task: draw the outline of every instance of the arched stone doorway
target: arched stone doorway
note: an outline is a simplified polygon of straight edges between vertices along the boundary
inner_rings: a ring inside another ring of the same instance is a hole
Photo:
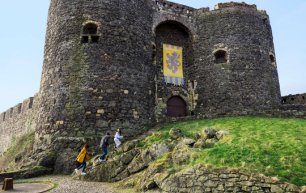
[[[188,68],[188,67],[192,66],[193,60],[193,59],[192,36],[190,30],[185,26],[179,22],[170,20],[169,21],[165,21],[159,24],[155,29],[155,43],[153,51],[154,52],[156,52],[152,54],[157,58],[153,58],[156,62],[157,66],[162,67],[163,51],[162,53],[163,45],[164,44],[168,44],[182,47],[183,49],[183,62],[184,68]]]
[[[181,97],[177,96],[174,96],[170,98],[167,103],[167,116],[170,117],[182,117],[187,116],[187,107],[186,103]]]

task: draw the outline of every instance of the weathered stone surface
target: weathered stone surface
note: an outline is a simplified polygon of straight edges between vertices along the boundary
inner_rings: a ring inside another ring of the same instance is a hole
[[[215,139],[213,138],[217,139],[217,130],[213,128],[205,128],[203,131],[203,135],[205,135],[205,138],[208,139]]]
[[[0,114],[0,153],[4,152],[10,145],[13,137],[17,137],[28,131],[36,131],[35,150],[63,150],[64,156],[58,156],[55,165],[56,171],[70,171],[73,164],[62,164],[74,159],[80,145],[66,143],[62,146],[55,141],[59,138],[84,138],[83,142],[95,146],[106,131],[113,131],[120,126],[124,128],[123,134],[128,139],[134,137],[158,122],[164,122],[170,120],[167,116],[168,101],[172,98],[180,98],[186,106],[182,113],[176,116],[215,117],[229,115],[265,115],[286,117],[290,116],[306,118],[304,95],[298,96],[298,105],[281,105],[280,92],[272,33],[269,18],[265,12],[257,10],[256,6],[243,3],[231,3],[219,4],[215,11],[205,8],[197,9],[163,0],[132,0],[128,1],[114,0],[94,0],[90,1],[78,0],[71,1],[51,0],[49,12],[44,61],[40,90],[36,96]],[[165,83],[163,71],[163,43],[182,47],[185,84],[180,87]],[[96,27],[94,34],[88,34],[85,28],[89,24]],[[221,62],[217,56],[221,50],[225,55]],[[182,136],[177,133],[173,134],[173,140]],[[204,146],[199,142],[198,147]],[[85,42],[84,37],[89,38]]]
[[[56,160],[54,164],[54,172],[58,174],[60,173],[63,174],[70,174],[73,169],[75,168],[75,164],[74,160],[75,160],[77,156],[77,151],[76,153],[73,149],[67,148],[68,149],[64,149],[58,154],[57,155]]]
[[[0,155],[6,151],[10,146],[13,141],[18,139],[20,137],[30,132],[34,132],[36,127],[36,123],[35,122],[39,105],[39,98],[37,94],[33,97],[29,98],[25,100],[21,103],[0,114]]]
[[[297,186],[292,184],[288,184],[287,188],[286,186],[286,191],[289,192],[295,192],[299,191],[299,187],[297,187]]]
[[[293,95],[283,96],[282,99],[282,104],[294,104],[299,105],[303,104],[306,105],[306,93],[304,94]]]
[[[249,175],[233,170],[227,170],[209,169],[203,166],[196,166],[188,170],[171,175],[167,175],[166,178],[162,178],[162,182],[159,181],[156,185],[158,186],[159,190],[171,193],[176,193],[195,192],[202,189],[202,192],[244,192],[242,191],[251,192],[272,192],[279,193],[288,192],[297,193],[302,192],[302,188],[294,186],[294,185],[276,182],[266,182],[267,177],[260,175],[256,175],[255,174],[256,178],[245,178]],[[234,178],[238,179],[235,183],[230,180]]]
[[[94,170],[89,171],[85,177],[85,179],[95,181],[110,182],[117,181],[114,179],[117,179],[119,174],[120,174],[125,170],[126,166],[118,160],[112,160],[114,161],[109,161],[102,163],[94,168]]]
[[[119,156],[121,157],[119,158],[123,164],[127,165],[134,159],[136,155],[138,155],[140,151],[137,149],[133,149],[129,151]]]
[[[188,161],[193,148],[185,144],[186,140],[182,139],[173,149],[170,149],[167,144],[154,144],[153,147],[143,150],[135,148],[120,155],[113,154],[114,157],[109,158],[109,161],[100,163],[90,169],[84,179],[89,180],[105,182],[113,182],[122,180],[134,174],[135,179],[132,183],[126,182],[131,186],[135,186],[145,192],[166,192],[170,193],[205,192],[259,192],[257,193],[271,192],[280,193],[285,192],[298,193],[302,192],[302,188],[294,185],[280,182],[272,177],[267,177],[261,174],[247,174],[242,172],[237,169],[230,169],[222,168],[216,169],[202,165],[198,165],[181,171],[169,174],[169,164],[181,164]],[[164,153],[168,155],[157,162],[153,162]],[[170,150],[172,154],[167,154]],[[82,179],[78,175],[76,178]]]
[[[54,151],[48,151],[50,152],[45,152],[38,157],[40,157],[38,162],[37,165],[40,166],[48,168],[54,168],[55,163],[57,156],[56,152]]]
[[[172,154],[172,159],[174,164],[182,164],[188,162],[190,158],[192,151],[190,147],[181,142],[182,143],[180,143],[173,149]]]
[[[284,191],[282,188],[276,185],[271,185],[271,192],[274,193],[283,193]]]
[[[160,183],[161,180],[165,178],[160,175],[164,172],[164,166],[161,164],[153,165],[155,164],[153,164],[146,170],[143,176],[143,178],[141,182],[141,189],[146,190],[144,191],[152,189],[159,187],[158,186],[157,184]]]
[[[202,138],[200,138],[194,145],[195,148],[204,148],[206,145],[206,140]]]
[[[129,141],[123,144],[122,148],[123,152],[127,152],[135,148],[136,146],[139,142],[138,140],[131,140],[133,141]]]
[[[221,130],[217,131],[216,135],[217,133],[217,138],[220,139],[221,139],[225,136],[229,135],[231,133],[229,131],[225,130]]]
[[[12,178],[16,180],[17,179],[26,179],[40,176],[48,174],[51,174],[53,171],[53,169],[42,167],[31,167],[26,169],[14,172],[4,173],[0,173],[0,182],[2,182],[4,178]]]
[[[165,143],[160,143],[158,144],[153,144],[150,148],[150,153],[154,158],[155,159],[162,156],[167,153],[170,152],[170,146]]]
[[[163,144],[154,144],[150,149],[141,150],[136,147],[126,152],[119,153],[119,155],[111,153],[109,159],[105,162],[99,163],[96,158],[98,157],[91,159],[94,163],[93,166],[89,165],[89,170],[88,175],[86,175],[85,179],[89,180],[107,182],[112,182],[121,180],[128,177],[132,174],[139,172],[145,169],[155,160],[159,157],[171,151],[167,145],[162,143]],[[153,165],[152,169],[147,170],[146,174],[147,178],[143,181],[142,186],[148,188],[153,186],[153,181],[154,174],[160,172],[162,167]],[[134,147],[135,145],[132,141],[131,143]],[[131,147],[127,143],[127,147]],[[78,175],[76,178],[80,178]],[[123,147],[126,145],[124,143]]]
[[[182,131],[180,129],[176,128],[171,128],[171,130],[169,132],[170,137],[173,139],[177,139],[183,136]]]
[[[184,138],[182,142],[186,145],[191,146],[189,147],[193,147],[196,142],[194,139],[188,138]]]
[[[168,145],[161,143],[163,144],[153,144],[151,148],[144,150],[136,157],[135,158],[128,167],[128,171],[131,173],[135,173],[140,171],[148,167],[150,162],[151,162],[155,160],[159,157],[169,152],[170,151],[170,147],[169,149]]]
[[[128,169],[129,165],[136,156],[139,155],[140,151],[139,149],[135,148],[119,155],[115,155],[107,161],[105,162],[98,163],[96,159],[92,160],[96,162],[86,176],[85,179],[90,180],[104,182],[112,182],[121,180],[128,177],[131,173]],[[78,178],[78,176],[75,177]]]

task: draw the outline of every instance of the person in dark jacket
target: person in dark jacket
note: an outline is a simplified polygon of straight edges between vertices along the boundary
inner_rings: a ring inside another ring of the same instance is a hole
[[[108,131],[106,135],[102,137],[100,144],[100,148],[102,148],[102,153],[101,157],[97,160],[101,162],[103,161],[106,161],[106,156],[108,153],[108,148],[107,150],[109,143],[109,141],[110,137],[111,137],[109,132]]]

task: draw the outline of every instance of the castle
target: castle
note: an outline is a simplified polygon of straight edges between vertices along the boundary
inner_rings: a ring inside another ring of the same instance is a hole
[[[76,0],[72,1],[58,0],[51,0],[49,11],[41,86],[39,92],[33,97],[1,114],[0,121],[0,135],[3,140],[0,144],[0,152],[6,151],[13,136],[18,136],[28,131],[35,131],[36,150],[63,149],[69,154],[80,140],[94,142],[107,131],[123,127],[126,135],[131,136],[138,134],[157,123],[184,117],[209,117],[229,115],[265,114],[275,116],[285,116],[306,117],[305,95],[298,96],[298,103],[291,105],[283,104],[293,100],[281,98],[272,32],[267,12],[258,10],[256,6],[243,3],[222,3],[217,5],[213,11],[208,8],[197,9],[163,0]],[[56,166],[60,171],[66,167],[59,161],[65,159],[65,152],[58,160]],[[167,74],[165,68],[173,63],[180,67]],[[177,70],[181,71],[179,76],[172,75]],[[171,50],[165,54],[166,46]],[[175,62],[167,62],[172,58]],[[174,50],[181,50],[180,54]]]

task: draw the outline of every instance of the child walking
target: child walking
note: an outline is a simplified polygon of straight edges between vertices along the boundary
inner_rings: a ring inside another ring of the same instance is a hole
[[[111,137],[109,132],[108,131],[104,137],[103,135],[103,139],[102,137],[100,144],[100,148],[102,148],[102,154],[100,158],[98,160],[99,162],[106,161],[106,156],[108,153],[108,148],[107,150],[109,143],[109,141],[110,137]]]
[[[119,146],[123,143],[121,141],[123,137],[121,134],[121,128],[118,128],[116,133],[114,137],[115,146],[115,150],[118,150]]]
[[[78,173],[79,169],[83,168],[82,169],[82,171],[81,175],[86,175],[85,171],[86,167],[87,166],[86,161],[89,161],[90,157],[89,158],[88,151],[89,145],[85,144],[81,151],[80,152],[76,159],[77,164],[79,165],[75,170],[76,173]]]

